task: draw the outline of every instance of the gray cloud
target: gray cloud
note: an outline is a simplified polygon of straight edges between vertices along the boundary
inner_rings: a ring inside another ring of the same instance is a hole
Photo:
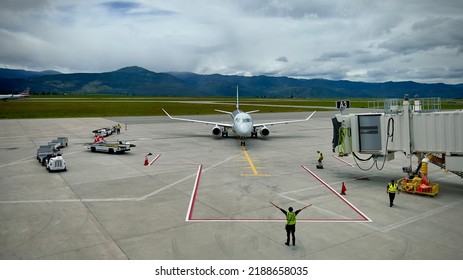
[[[287,63],[289,61],[287,57],[286,56],[282,56],[280,57],[279,57],[275,59],[276,61],[283,62]]]
[[[349,53],[347,52],[331,52],[327,53],[324,53],[319,57],[314,60],[318,61],[322,61],[320,62],[326,61],[330,61],[334,59],[346,58],[350,57]]]
[[[435,18],[426,18],[424,21],[415,22],[410,30],[380,44],[379,47],[393,52],[406,55],[421,51],[426,51],[438,48],[444,48],[455,49],[461,51],[463,44],[463,36],[461,32],[463,28],[463,19]]]
[[[210,73],[256,75],[262,74],[310,78],[345,79],[374,82],[408,80],[456,83],[463,83],[463,78],[460,66],[463,54],[463,2],[456,0],[433,1],[429,0],[392,1],[366,0],[343,1],[339,0],[292,1],[274,0],[226,0],[222,1],[204,0],[134,1],[50,0],[44,1],[8,0],[0,2],[0,67],[40,70],[51,69],[66,72],[91,72],[112,71],[128,65],[138,65],[157,72],[170,71],[190,71],[198,73]]]

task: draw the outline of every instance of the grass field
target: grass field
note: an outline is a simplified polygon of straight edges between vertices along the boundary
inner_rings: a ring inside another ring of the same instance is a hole
[[[161,108],[165,109],[173,115],[197,115],[216,114],[215,109],[230,111],[235,110],[235,98],[154,98],[107,96],[82,96],[76,97],[32,96],[30,99],[0,102],[0,119],[40,118],[68,118],[91,117],[132,116],[152,116],[163,115]],[[240,98],[240,107],[243,111],[258,110],[263,113],[282,112],[308,112],[312,111],[335,110],[336,99],[270,99]],[[463,100],[442,100],[442,109],[463,109]],[[370,100],[356,99],[350,101],[351,107],[360,108],[368,108]],[[384,100],[375,100],[380,102]]]

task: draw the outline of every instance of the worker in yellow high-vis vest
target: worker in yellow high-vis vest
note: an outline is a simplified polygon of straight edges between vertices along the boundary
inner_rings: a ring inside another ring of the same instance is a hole
[[[292,235],[292,243],[294,247],[295,245],[295,235],[296,227],[295,229],[296,223],[296,216],[299,212],[308,207],[312,205],[312,204],[307,205],[304,207],[294,212],[292,207],[289,207],[287,211],[281,208],[274,204],[274,203],[270,202],[272,205],[279,209],[285,214],[287,223],[286,223],[285,227],[287,235],[287,240],[285,244],[285,245],[289,246],[290,242],[290,238]]]
[[[393,202],[395,198],[395,196],[398,191],[398,184],[392,179],[390,183],[387,186],[387,192],[389,195],[390,207],[392,207],[394,205]]]

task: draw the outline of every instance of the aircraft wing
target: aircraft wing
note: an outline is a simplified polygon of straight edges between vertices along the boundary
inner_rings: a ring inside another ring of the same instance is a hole
[[[173,117],[169,114],[163,109],[162,109],[167,116],[171,119],[176,120],[188,122],[199,123],[210,125],[218,126],[223,127],[231,128],[232,126],[231,124],[227,124],[223,123],[206,121],[190,119],[181,118]]]
[[[281,121],[265,123],[254,124],[253,127],[256,128],[256,127],[271,126],[281,124],[286,124],[298,122],[308,121],[316,112],[315,110],[313,113],[308,116],[308,117],[304,119],[294,120]]]
[[[0,100],[6,100],[11,99],[12,95],[0,95]]]

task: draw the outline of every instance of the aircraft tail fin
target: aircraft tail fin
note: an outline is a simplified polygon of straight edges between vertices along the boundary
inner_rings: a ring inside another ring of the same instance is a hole
[[[236,93],[236,110],[239,110],[239,93],[238,86],[237,84]]]
[[[28,87],[19,95],[22,97],[28,97],[30,96],[29,91],[30,93],[30,88]]]

